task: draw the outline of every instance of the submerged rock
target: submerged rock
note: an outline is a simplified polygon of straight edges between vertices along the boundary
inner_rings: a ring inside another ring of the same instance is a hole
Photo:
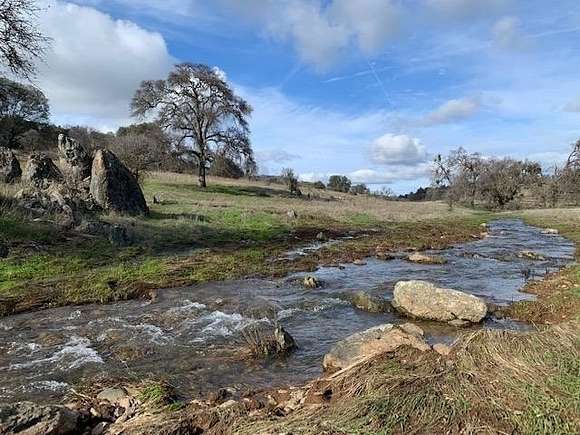
[[[359,291],[353,295],[351,301],[354,306],[359,309],[373,313],[381,313],[390,311],[391,306],[388,301],[378,297],[374,297],[363,291]]]
[[[542,255],[538,253],[531,251],[522,251],[518,253],[518,258],[529,259],[529,260],[538,261],[544,261],[546,258]]]
[[[440,256],[435,256],[417,253],[408,256],[407,259],[408,261],[421,264],[446,264],[447,260]]]
[[[142,190],[133,174],[128,169],[111,151],[105,150],[99,150],[95,155],[92,166],[90,186],[90,192],[95,202],[104,209],[124,214],[138,215],[139,214],[148,214],[149,210],[146,203]]]
[[[17,433],[32,435],[63,435],[80,433],[80,416],[78,412],[59,406],[45,406],[27,402],[16,403],[0,405],[0,433],[4,434]]]
[[[420,337],[424,336],[424,332],[423,329],[413,323],[408,322],[398,326],[399,328],[405,332],[415,336]]]
[[[14,154],[10,149],[4,147],[0,147],[0,182],[7,183],[12,183],[18,179],[22,174],[21,166],[18,160]]]
[[[447,322],[457,319],[476,323],[481,321],[487,313],[487,307],[483,300],[475,296],[452,289],[438,288],[434,284],[424,281],[414,280],[410,281],[401,281],[396,284],[392,304],[401,313],[415,318]]]
[[[429,350],[430,346],[422,339],[414,335],[410,334],[391,324],[385,324],[360,332],[356,333],[337,343],[324,357],[323,364],[323,368],[328,371],[336,371],[347,367],[367,358],[380,354],[393,351],[402,346],[411,346],[419,350],[424,351]]]

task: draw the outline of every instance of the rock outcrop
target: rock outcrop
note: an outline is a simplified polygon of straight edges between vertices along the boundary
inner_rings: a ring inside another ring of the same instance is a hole
[[[90,192],[95,202],[105,210],[113,211],[118,213],[134,215],[143,214],[148,214],[149,211],[142,191],[136,179],[126,166],[110,151],[106,150],[97,151],[93,160],[90,185]]]
[[[16,181],[22,174],[21,167],[18,160],[12,151],[8,148],[0,147],[0,182],[5,183],[12,183]]]
[[[410,334],[391,324],[385,324],[360,332],[356,333],[337,343],[325,356],[323,362],[324,369],[328,371],[336,371],[345,368],[363,360],[382,353],[391,352],[402,346],[411,346],[422,351],[430,350],[430,346],[418,336]]]
[[[91,158],[89,154],[84,148],[83,146],[73,139],[61,133],[58,138],[58,148],[61,167],[65,175],[69,178],[75,181],[82,181],[91,176]]]
[[[24,170],[22,177],[24,183],[37,188],[46,189],[51,183],[60,182],[63,180],[63,175],[56,165],[54,163],[47,155],[40,153],[32,153],[29,157]]]
[[[15,403],[0,405],[0,433],[5,434],[18,433],[34,435],[38,434],[63,435],[79,433],[79,413],[64,407],[54,406],[45,406],[27,402]]]
[[[465,320],[476,323],[481,321],[487,313],[487,307],[484,301],[475,296],[451,289],[439,288],[428,281],[400,281],[395,286],[392,306],[403,314],[415,318],[445,322],[457,320]]]
[[[293,350],[297,347],[296,343],[294,339],[281,325],[277,325],[274,332],[274,336],[276,341],[277,353],[280,354],[287,353]]]

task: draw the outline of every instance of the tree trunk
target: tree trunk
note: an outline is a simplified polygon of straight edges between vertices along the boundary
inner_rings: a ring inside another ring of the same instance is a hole
[[[199,187],[205,188],[207,187],[206,178],[206,172],[205,161],[200,161],[199,164],[199,174],[198,183]]]

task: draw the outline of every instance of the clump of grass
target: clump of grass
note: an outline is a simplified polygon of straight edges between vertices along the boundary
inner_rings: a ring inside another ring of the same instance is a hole
[[[388,434],[393,433],[516,433],[555,434],[579,433],[580,429],[580,384],[580,354],[577,322],[527,334],[511,332],[483,330],[474,334],[465,335],[456,345],[457,349],[452,360],[443,359],[433,352],[421,352],[408,348],[369,361],[315,387],[332,393],[330,404],[324,407],[306,407],[284,419],[275,421],[240,419],[234,429],[236,433],[266,433],[270,430],[307,434],[330,433]]]
[[[183,407],[183,402],[179,401],[175,395],[173,387],[166,383],[162,382],[154,382],[145,385],[141,390],[137,398],[145,405],[152,408],[163,408],[167,407],[168,410],[173,412]]]
[[[263,357],[269,357],[278,354],[278,344],[273,331],[267,331],[262,327],[255,325],[250,325],[242,329],[241,334],[248,352],[249,356],[258,358]]]

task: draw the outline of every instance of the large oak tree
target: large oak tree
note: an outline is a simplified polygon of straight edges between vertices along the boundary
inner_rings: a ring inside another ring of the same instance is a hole
[[[136,92],[132,102],[133,115],[142,118],[148,115],[155,115],[160,126],[169,131],[176,137],[177,147],[183,154],[192,156],[197,160],[199,171],[199,185],[206,188],[206,172],[217,154],[234,158],[252,159],[252,150],[249,138],[248,118],[252,110],[251,106],[243,99],[235,94],[219,70],[200,64],[183,63],[175,67],[166,80],[144,81]]]

